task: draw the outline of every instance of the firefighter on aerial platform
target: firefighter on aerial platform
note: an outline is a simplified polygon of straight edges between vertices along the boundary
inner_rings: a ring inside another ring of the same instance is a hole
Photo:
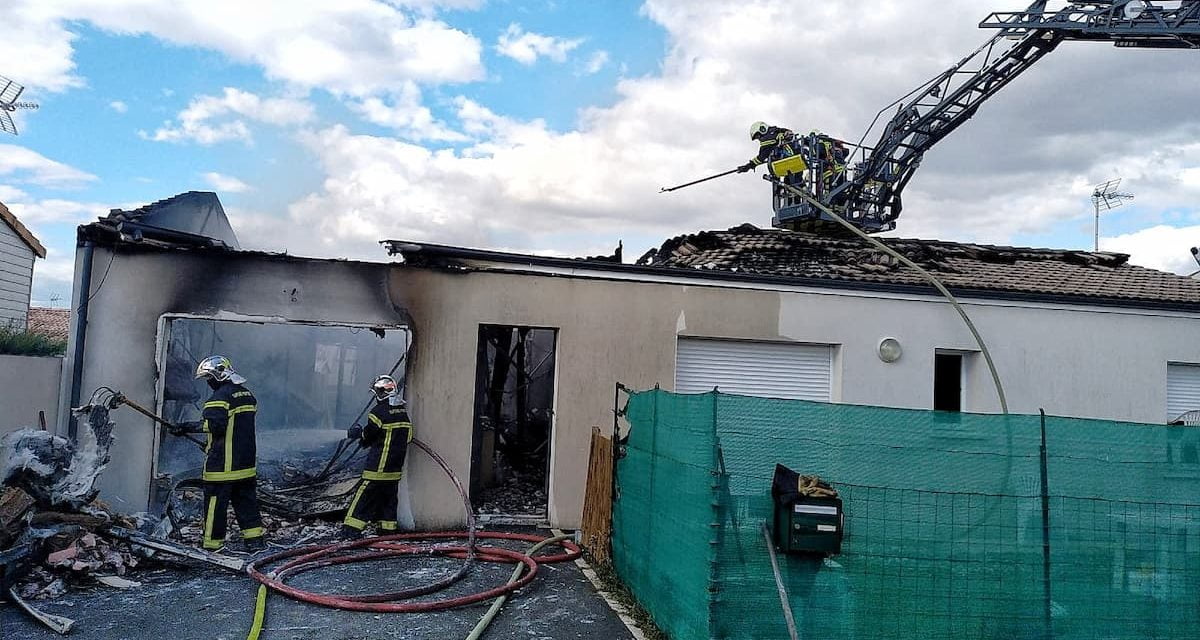
[[[397,530],[398,485],[402,477],[407,448],[413,436],[413,430],[400,388],[395,379],[388,375],[379,375],[371,386],[376,403],[368,415],[368,424],[364,427],[353,426],[346,433],[351,440],[360,439],[363,447],[368,448],[367,460],[357,489],[344,518],[342,534],[343,538],[354,538],[368,525],[374,521],[379,532],[386,534]]]
[[[203,406],[202,423],[174,427],[170,433],[178,436],[190,432],[201,432],[207,435],[206,458],[202,474],[205,510],[203,536],[203,548],[212,550],[224,545],[227,523],[227,511],[231,503],[247,550],[256,550],[265,547],[263,527],[257,499],[255,418],[257,402],[254,396],[244,385],[246,379],[235,372],[229,359],[223,356],[213,355],[199,362],[194,378],[204,379],[213,392]]]
[[[747,172],[760,165],[766,164],[770,173],[791,182],[796,179],[803,179],[807,185],[808,179],[801,178],[810,167],[819,178],[819,183],[806,187],[817,198],[846,181],[846,164],[849,154],[845,143],[817,131],[812,132],[806,136],[798,136],[791,130],[758,121],[751,126],[751,139],[759,142],[759,153],[747,163],[737,168],[738,172]],[[817,183],[816,176],[809,175],[812,181]],[[798,178],[787,178],[795,174]]]
[[[764,122],[759,121],[752,124],[750,136],[752,140],[758,141],[760,146],[757,155],[745,164],[738,167],[738,172],[743,173],[752,170],[756,167],[770,161],[792,156],[796,153],[793,147],[795,140],[795,135],[790,129],[768,125]]]
[[[810,136],[817,144],[822,172],[821,176],[823,189],[827,191],[840,185],[846,181],[846,163],[850,154],[844,142],[821,133],[817,131],[813,131]]]

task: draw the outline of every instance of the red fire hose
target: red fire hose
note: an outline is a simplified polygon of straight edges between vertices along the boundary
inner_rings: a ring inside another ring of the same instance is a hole
[[[443,610],[476,603],[509,594],[527,585],[534,579],[539,565],[573,560],[581,555],[579,547],[567,539],[556,542],[563,548],[563,553],[533,556],[496,546],[476,546],[476,539],[513,540],[540,543],[547,539],[539,535],[502,532],[476,532],[473,511],[465,490],[446,462],[422,441],[413,439],[412,443],[431,457],[445,472],[457,489],[463,501],[467,528],[462,532],[402,533],[327,545],[313,545],[285,550],[251,561],[247,566],[247,573],[260,584],[253,624],[247,640],[258,640],[264,620],[267,590],[271,589],[297,600],[331,608],[378,613],[398,613]],[[301,589],[285,583],[289,577],[326,567],[352,563],[382,560],[404,556],[441,556],[464,560],[457,571],[429,584],[395,592],[352,595],[328,595]],[[401,601],[443,590],[464,577],[475,560],[524,565],[527,571],[517,579],[472,594],[437,600],[414,602]],[[466,539],[466,544],[433,543],[416,544],[417,541],[457,540]],[[262,568],[282,563],[265,573]]]
[[[517,581],[483,590],[473,594],[439,600],[416,602],[401,602],[397,601],[435,592],[448,586],[443,579],[429,585],[398,592],[357,595],[324,595],[285,584],[285,578],[324,567],[359,562],[375,561],[404,556],[443,556],[465,559],[471,549],[461,545],[427,544],[423,545],[397,544],[406,541],[467,538],[467,532],[427,533],[397,534],[332,545],[317,545],[287,550],[253,561],[247,569],[251,577],[265,586],[298,600],[332,608],[379,613],[407,613],[447,609],[472,604],[511,593],[525,586],[534,579],[540,564],[573,560],[581,554],[579,548],[568,540],[560,541],[564,553],[529,557],[520,552],[499,547],[485,546],[476,547],[476,558],[486,561],[511,564],[522,563],[528,569]],[[477,532],[476,538],[523,541],[536,543],[546,539],[539,535],[502,532]],[[263,573],[259,567],[289,560],[268,574]]]

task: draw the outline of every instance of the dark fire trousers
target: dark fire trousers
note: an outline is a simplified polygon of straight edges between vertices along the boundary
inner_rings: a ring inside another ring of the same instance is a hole
[[[380,531],[395,531],[397,527],[398,480],[373,480],[361,479],[344,521],[344,525],[361,531],[369,522],[376,522]]]
[[[244,540],[259,538],[263,537],[263,528],[256,495],[256,478],[252,477],[247,479],[225,482],[204,482],[204,496],[205,512],[203,543],[204,549],[216,549],[221,547],[224,542],[227,528],[227,511],[231,502]]]

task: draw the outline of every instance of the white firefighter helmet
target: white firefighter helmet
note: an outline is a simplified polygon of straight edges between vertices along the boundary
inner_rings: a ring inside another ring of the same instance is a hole
[[[752,141],[758,138],[758,137],[767,133],[769,127],[765,122],[759,121],[752,123],[750,135]]]
[[[399,397],[400,387],[393,377],[387,374],[378,376],[372,384],[371,389],[377,400],[394,400]]]
[[[196,369],[195,378],[209,378],[217,382],[233,381],[236,384],[241,384],[245,382],[245,378],[237,374],[233,368],[230,360],[226,357],[218,355],[214,355],[206,358],[199,363]]]

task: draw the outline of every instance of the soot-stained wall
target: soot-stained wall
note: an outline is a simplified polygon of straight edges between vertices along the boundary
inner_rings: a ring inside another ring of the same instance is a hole
[[[72,308],[78,309],[81,295],[90,296],[80,390],[80,402],[85,402],[93,389],[105,384],[144,406],[155,407],[159,364],[156,359],[161,318],[168,313],[222,318],[390,326],[406,324],[406,314],[391,303],[387,288],[389,264],[318,260],[248,252],[212,251],[163,251],[124,246],[102,246],[94,250],[92,284],[90,292],[75,291]],[[156,446],[156,429],[151,421],[126,408],[117,412],[113,460],[101,479],[101,497],[123,512],[134,512],[146,509]],[[78,318],[73,313],[71,339],[67,352],[61,406],[68,406]],[[58,429],[65,434],[68,428],[68,412],[60,411]],[[77,252],[76,280],[78,284],[84,252]],[[244,371],[249,379],[272,372]],[[238,354],[223,354],[232,358],[236,367]]]

